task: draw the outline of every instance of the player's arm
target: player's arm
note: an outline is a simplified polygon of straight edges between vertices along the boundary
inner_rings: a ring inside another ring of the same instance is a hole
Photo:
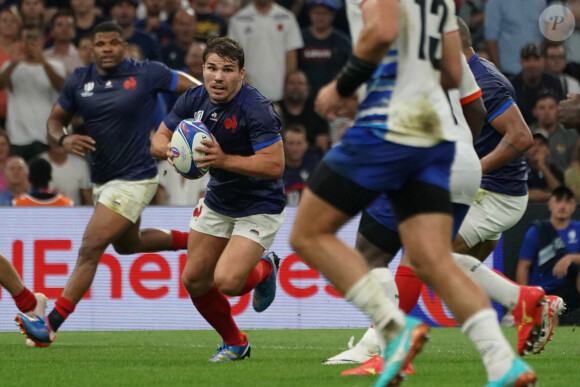
[[[47,128],[48,140],[65,148],[69,152],[83,157],[87,151],[95,151],[95,142],[91,137],[78,134],[67,134],[65,129],[71,121],[73,114],[63,109],[58,102],[56,102],[47,121]]]
[[[284,158],[283,143],[281,139],[259,150],[255,151],[254,155],[248,156],[225,154],[222,150],[215,137],[212,135],[213,141],[203,140],[201,143],[208,147],[196,147],[195,149],[206,153],[206,155],[193,160],[197,162],[201,161],[204,163],[198,166],[203,167],[208,166],[218,168],[245,175],[255,177],[271,179],[277,179],[282,177],[284,169]]]
[[[177,94],[181,94],[190,88],[198,86],[202,84],[202,82],[194,77],[186,73],[181,71],[177,71],[178,76],[177,81],[176,88],[174,92]]]
[[[166,125],[163,121],[159,127],[153,136],[151,140],[150,153],[155,157],[159,159],[167,159],[169,156],[170,145],[173,133]]]
[[[521,285],[528,285],[529,281],[529,274],[532,263],[532,261],[525,259],[520,258],[517,265],[516,272],[516,282]]]
[[[442,45],[441,74],[441,85],[445,90],[459,87],[462,78],[461,53],[461,44],[458,30],[443,34]]]
[[[555,264],[552,272],[555,277],[559,278],[563,278],[568,274],[568,270],[571,264],[576,264],[576,265],[580,264],[580,254],[576,253],[574,254],[568,254],[563,257]]]
[[[93,205],[92,190],[93,189],[82,189],[81,187],[80,191],[81,205]]]
[[[462,108],[464,116],[472,134],[473,139],[474,143],[479,137],[481,130],[486,118],[487,112],[482,98],[478,96],[478,98],[474,100],[464,104],[462,104]]]
[[[569,94],[568,99],[560,102],[558,109],[559,110],[558,117],[559,121],[567,128],[580,128],[580,95],[576,94]]]
[[[516,104],[512,104],[509,108],[492,120],[491,124],[499,133],[503,134],[503,138],[495,149],[481,159],[482,170],[484,174],[492,171],[508,163],[518,157],[533,145],[533,139],[530,131],[522,116],[520,111]]]

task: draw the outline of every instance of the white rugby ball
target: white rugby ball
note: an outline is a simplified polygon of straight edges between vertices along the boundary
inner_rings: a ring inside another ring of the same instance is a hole
[[[206,146],[200,142],[203,140],[213,141],[208,129],[201,121],[195,121],[191,119],[185,119],[179,123],[173,134],[171,142],[171,152],[173,161],[176,169],[181,175],[189,179],[197,179],[205,175],[210,167],[199,168],[193,158],[203,157],[205,153],[194,149],[197,147],[202,147]]]

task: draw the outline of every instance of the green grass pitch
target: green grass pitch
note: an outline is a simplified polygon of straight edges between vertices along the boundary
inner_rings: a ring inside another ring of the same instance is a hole
[[[118,332],[62,332],[51,348],[29,348],[24,345],[24,336],[17,333],[0,333],[0,386],[208,386],[247,387],[262,386],[276,387],[373,386],[376,376],[340,376],[340,372],[350,366],[322,366],[320,362],[346,348],[350,336],[354,335],[358,341],[364,329],[341,330],[251,330],[246,332],[253,346],[251,358],[239,362],[212,364],[207,361],[221,342],[214,331],[140,331]],[[456,328],[434,328],[430,340],[413,363],[416,371],[403,385],[410,386],[484,386],[486,382],[485,373],[477,353],[466,337]],[[580,349],[578,331],[573,327],[557,327],[554,332],[554,339],[541,354],[526,357],[527,361],[536,369],[540,386],[580,386]],[[515,345],[516,337],[515,328],[503,328],[511,344]]]

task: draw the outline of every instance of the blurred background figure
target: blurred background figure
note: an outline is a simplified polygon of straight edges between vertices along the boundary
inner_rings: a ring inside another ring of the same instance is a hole
[[[229,23],[231,16],[240,10],[242,6],[242,0],[218,0],[215,6],[215,12],[222,17]]]
[[[1,10],[0,13],[0,68],[5,62],[10,60],[17,49],[19,48],[17,43],[20,37],[20,30],[22,26],[20,17],[15,7],[9,7]],[[5,90],[0,90],[0,127],[5,128],[5,124],[7,112],[7,94]]]
[[[80,58],[84,66],[89,65],[93,60],[93,55],[92,40],[90,36],[84,36],[80,38],[78,45],[79,58]]]
[[[140,3],[145,6],[146,13],[145,17],[135,20],[134,25],[135,28],[146,33],[151,37],[161,46],[171,43],[174,37],[173,32],[169,24],[166,23],[164,18],[160,17],[163,9],[164,0],[144,0]]]
[[[546,203],[551,195],[553,190],[563,184],[564,177],[561,171],[549,162],[550,149],[548,137],[548,133],[543,129],[539,129],[533,134],[534,144],[526,153],[526,160],[528,167],[528,178],[527,182],[528,188],[528,199],[531,201]]]
[[[70,0],[70,7],[73,12],[75,23],[75,37],[74,41],[75,45],[80,46],[80,39],[86,36],[90,36],[93,27],[106,20],[102,15],[102,10],[100,7],[96,7],[95,0]]]
[[[195,39],[199,41],[206,42],[210,39],[215,37],[224,36],[227,34],[228,22],[220,15],[213,10],[212,7],[216,3],[212,0],[195,0],[192,5],[196,15],[197,21]]]
[[[49,152],[40,154],[39,157],[48,161],[51,167],[51,179],[48,187],[51,191],[61,193],[68,197],[73,201],[74,205],[93,205],[92,194],[92,184],[90,180],[90,171],[86,161],[82,158],[73,154],[68,153],[64,148],[49,142]]]
[[[24,159],[18,156],[14,156],[9,158],[4,167],[4,176],[6,183],[6,188],[0,192],[0,206],[12,206],[12,201],[14,198],[24,194],[29,187],[28,174],[28,167]]]
[[[487,0],[466,0],[459,9],[458,16],[462,18],[469,28],[472,40],[472,46],[476,52],[486,51],[486,44],[484,30],[485,8]]]
[[[200,199],[205,195],[206,188],[210,177],[209,173],[198,179],[194,180],[186,179],[175,171],[174,167],[169,164],[167,160],[163,160],[158,163],[159,184],[158,189],[152,203],[156,205],[195,207]]]
[[[307,78],[303,71],[299,70],[295,70],[288,73],[285,80],[284,89],[284,96],[278,105],[280,110],[279,113],[285,125],[299,124],[305,127],[308,143],[311,148],[321,155],[328,150],[330,144],[328,122],[314,111],[314,96],[309,91],[309,86]]]
[[[173,41],[163,47],[161,53],[163,62],[170,68],[178,70],[186,70],[185,57],[190,47],[194,42],[196,31],[196,14],[192,8],[186,8],[177,11],[173,19],[172,28],[175,37]]]
[[[8,103],[6,128],[11,140],[11,150],[12,154],[21,156],[27,160],[31,160],[40,153],[48,150],[46,134],[46,123],[53,105],[57,100],[66,75],[66,70],[60,62],[44,57],[42,49],[44,38],[41,28],[35,25],[24,25],[21,33],[23,44],[21,50],[17,50],[10,61],[5,62],[0,72],[0,89],[6,89],[8,94],[7,103]]]
[[[4,172],[10,153],[10,141],[8,136],[5,130],[0,129],[0,192],[6,188],[6,182]]]
[[[44,50],[44,54],[45,58],[49,58],[61,63],[65,68],[67,77],[77,68],[84,65],[79,55],[77,48],[74,43],[75,33],[75,25],[73,13],[69,10],[60,10],[55,13],[52,19],[50,31],[50,35],[53,45],[49,48]]]
[[[580,94],[580,83],[574,77],[563,73],[567,66],[566,53],[565,45],[561,42],[555,42],[545,41],[542,46],[542,54],[544,58],[545,68],[559,79],[561,83],[564,97],[567,93]]]
[[[45,26],[46,22],[45,18],[45,4],[43,0],[21,0],[18,4],[18,10],[22,21],[22,25],[33,25],[39,27],[43,32],[43,36],[44,38]]]
[[[13,206],[17,207],[24,206],[65,206],[69,207],[73,206],[73,201],[68,197],[60,193],[54,192],[49,189],[49,184],[52,178],[52,168],[50,164],[47,160],[40,158],[34,158],[29,165],[29,174],[28,178],[30,187],[24,194],[18,196],[13,199]]]
[[[302,191],[306,187],[307,181],[321,159],[319,155],[308,150],[309,146],[306,137],[306,129],[301,124],[292,124],[285,127],[282,132],[284,149],[285,163],[285,167],[283,175],[284,186],[287,199],[287,206],[298,206]]]
[[[346,62],[352,50],[350,39],[346,34],[333,28],[333,21],[340,4],[335,0],[307,0],[310,20],[310,25],[301,31],[305,46],[298,52],[298,68],[306,74],[311,89],[310,94],[316,95],[319,89],[334,79]]]
[[[185,59],[185,64],[187,68],[187,72],[198,80],[203,81],[203,52],[206,46],[205,43],[195,42],[189,46]]]

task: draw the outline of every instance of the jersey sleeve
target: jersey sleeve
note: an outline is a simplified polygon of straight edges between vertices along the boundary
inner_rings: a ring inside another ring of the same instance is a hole
[[[174,105],[172,109],[167,115],[163,121],[169,130],[174,131],[178,124],[184,119],[188,118],[189,111],[187,108],[188,103],[187,102],[190,97],[191,99],[192,92],[196,89],[190,89],[181,95],[178,99]]]
[[[76,98],[76,87],[80,78],[80,75],[76,69],[69,77],[67,77],[61,91],[61,93],[58,99],[58,105],[66,111],[70,113],[76,112],[78,108]]]
[[[292,14],[290,20],[288,24],[288,32],[286,44],[286,51],[290,51],[302,48],[304,46],[302,34],[300,28],[296,19]]]
[[[458,30],[458,26],[455,14],[456,14],[455,9],[455,4],[453,0],[445,0],[445,4],[447,8],[447,16],[445,21],[444,22],[443,32],[446,33],[452,32]]]
[[[538,239],[539,235],[538,228],[533,225],[528,230],[526,233],[520,249],[519,258],[524,260],[528,260],[530,261],[534,260],[538,252]]]
[[[459,88],[459,94],[461,105],[465,105],[473,101],[482,96],[482,92],[479,86],[476,81],[474,76],[465,58],[462,53],[461,57],[462,71],[462,79]]]
[[[490,76],[486,77],[482,77],[477,81],[482,91],[482,96],[487,113],[487,121],[490,123],[498,116],[507,110],[515,102],[511,96],[506,86],[495,77]]]
[[[177,71],[171,69],[162,63],[154,61],[148,61],[146,70],[150,79],[153,90],[160,91],[164,91],[171,92],[175,91],[177,83],[178,75]]]
[[[258,151],[267,147],[282,139],[280,134],[281,122],[280,118],[269,101],[264,101],[259,105],[247,110],[249,115],[248,120],[251,124],[250,131],[250,135],[252,146],[254,151]]]

